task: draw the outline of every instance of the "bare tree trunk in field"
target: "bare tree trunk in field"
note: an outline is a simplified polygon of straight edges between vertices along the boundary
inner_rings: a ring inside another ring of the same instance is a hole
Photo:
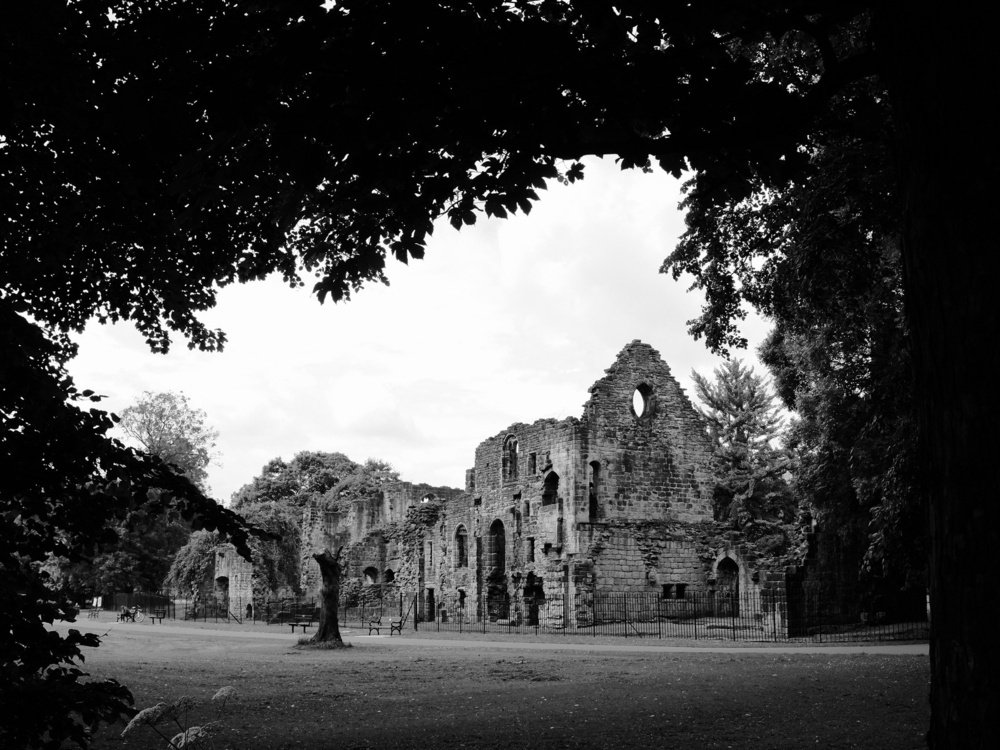
[[[343,645],[338,620],[339,590],[342,571],[341,564],[341,554],[344,547],[340,547],[334,555],[329,549],[324,549],[322,553],[313,554],[314,559],[318,562],[322,578],[321,601],[319,624],[316,632],[311,640],[315,642],[332,642]]]
[[[931,633],[931,724],[927,742],[935,750],[974,750],[994,745],[1000,706],[1000,644],[996,630],[1000,617],[1000,599],[996,588],[997,552],[1000,547],[1000,499],[995,472],[1000,456],[1000,226],[1000,148],[994,115],[988,114],[1000,68],[1000,51],[996,39],[997,12],[986,4],[959,2],[938,13],[897,0],[880,8],[878,39],[894,111],[901,165],[901,194],[905,218],[903,258],[908,324],[912,345],[925,488],[929,493]]]

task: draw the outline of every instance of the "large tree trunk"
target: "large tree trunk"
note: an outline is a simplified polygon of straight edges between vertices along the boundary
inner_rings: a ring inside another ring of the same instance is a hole
[[[334,642],[343,646],[343,641],[339,628],[338,615],[340,579],[342,571],[340,560],[343,548],[341,547],[336,554],[331,553],[329,549],[325,549],[322,553],[314,554],[314,558],[319,564],[322,580],[320,616],[317,630],[312,639],[313,642]]]
[[[983,11],[993,4],[961,2],[932,10],[897,0],[884,8],[877,27],[899,136],[904,228],[904,279],[915,374],[925,486],[930,493],[931,701],[930,747],[979,749],[994,744],[1000,716],[1000,667],[997,626],[1000,621],[1000,593],[997,586],[997,554],[1000,537],[1000,493],[993,471],[1000,461],[1000,246],[1000,146],[995,114],[990,114],[996,95],[998,64],[995,11]]]

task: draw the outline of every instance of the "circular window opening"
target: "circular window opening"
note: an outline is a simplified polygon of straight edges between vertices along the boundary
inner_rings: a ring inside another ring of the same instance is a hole
[[[642,419],[648,417],[651,411],[651,400],[652,390],[647,384],[639,384],[633,393],[632,398],[632,411],[634,416],[638,419]]]

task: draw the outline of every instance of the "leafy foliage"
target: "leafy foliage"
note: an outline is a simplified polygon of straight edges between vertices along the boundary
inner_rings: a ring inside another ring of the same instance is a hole
[[[993,420],[994,353],[961,334],[985,327],[988,341],[999,326],[988,283],[996,276],[995,254],[981,252],[990,239],[996,158],[989,118],[979,117],[982,83],[997,68],[991,25],[963,6],[940,14],[913,13],[904,3],[774,3],[509,0],[426,3],[374,0],[191,3],[178,0],[41,0],[11,5],[0,28],[0,69],[5,83],[0,125],[0,202],[5,230],[0,253],[0,350],[4,376],[0,407],[8,455],[22,459],[3,498],[5,567],[79,549],[80,531],[107,537],[105,523],[152,486],[170,489],[169,497],[202,497],[190,485],[170,484],[161,466],[123,452],[106,437],[105,414],[77,410],[61,367],[72,350],[59,336],[95,320],[132,320],[156,351],[166,351],[175,332],[209,350],[226,340],[198,319],[222,286],[279,272],[295,286],[312,274],[318,298],[345,299],[366,282],[383,281],[386,258],[421,258],[436,218],[457,226],[530,208],[548,179],[579,180],[581,155],[615,154],[623,168],[695,170],[701,207],[730,208],[808,181],[813,157],[838,136],[865,135],[871,111],[894,107],[902,189],[909,310],[921,429],[934,468],[923,481],[935,490],[936,555],[957,560],[938,569],[936,595],[953,598],[946,571],[988,568],[960,561],[994,546],[985,484],[963,485],[996,452],[981,440]],[[963,667],[980,660],[952,654],[958,641],[975,656],[989,639],[977,630],[974,637],[935,640],[935,674],[947,674],[955,690],[935,679],[933,739],[974,737],[980,703],[958,699],[975,676]],[[710,273],[724,256],[705,262],[725,322],[740,314],[740,274]],[[193,498],[187,509],[228,527],[239,523]],[[967,524],[969,537],[983,542],[948,546],[957,524]],[[63,511],[87,492],[88,520]],[[26,362],[36,363],[32,379],[14,372]],[[40,610],[16,599],[16,615]],[[801,257],[822,266],[823,255]]]
[[[252,559],[254,570],[254,599],[261,599],[284,588],[298,591],[300,586],[301,534],[299,521],[288,508],[277,502],[269,502],[248,507],[243,512],[244,517],[256,527],[268,532],[270,536],[251,539]]]
[[[214,458],[213,448],[218,437],[218,431],[206,425],[206,412],[191,407],[189,400],[183,393],[164,392],[155,394],[147,391],[142,394],[135,404],[126,408],[120,415],[119,428],[144,452],[157,456],[166,463],[173,464],[201,490],[207,492],[207,468]]]
[[[775,404],[776,397],[762,377],[736,359],[732,359],[714,371],[714,382],[696,372],[692,373],[696,394],[705,408],[701,411],[714,444],[717,479],[714,495],[716,519],[727,519],[742,528],[754,521],[789,522],[793,519],[796,505],[784,476],[791,471],[791,458],[773,445],[781,436],[783,421]]]
[[[48,567],[81,599],[118,592],[159,591],[170,568],[174,554],[186,543],[192,529],[175,510],[153,498],[153,502],[131,508],[115,527],[116,541],[108,545],[91,560],[71,565],[64,560]],[[145,392],[135,404],[123,410],[118,426],[137,448],[172,465],[203,492],[207,492],[205,481],[217,432],[206,425],[204,412],[192,408],[184,394]]]
[[[374,459],[358,464],[341,453],[302,451],[286,462],[277,457],[265,465],[260,474],[234,494],[232,506],[254,525],[272,536],[252,541],[256,594],[264,596],[285,587],[298,590],[300,577],[302,524],[302,511],[308,503],[317,502],[328,508],[343,507],[353,499],[373,496],[384,481],[398,479],[398,475],[388,463]]]
[[[774,320],[775,329],[760,350],[786,407],[798,414],[788,438],[801,458],[795,476],[795,492],[843,535],[864,538],[866,568],[921,585],[926,571],[926,507],[917,485],[915,407],[903,308],[900,215],[896,200],[892,124],[885,91],[875,80],[852,85],[833,100],[820,128],[810,136],[808,169],[783,185],[753,181],[751,195],[738,201],[720,202],[699,175],[687,183],[688,230],[661,270],[675,274],[690,273],[707,297],[701,317],[691,322],[691,332],[719,351],[743,344],[737,325],[746,304]]]
[[[192,533],[185,544],[177,550],[163,584],[174,591],[188,592],[199,589],[213,563],[215,548],[221,543],[217,534],[202,529]]]
[[[20,188],[1,193],[13,231],[3,262],[13,280],[9,302],[40,321],[78,329],[92,318],[133,320],[156,350],[166,350],[173,329],[206,349],[224,344],[224,335],[199,323],[197,312],[213,306],[218,287],[279,272],[293,285],[314,274],[318,298],[344,299],[367,281],[383,281],[386,258],[422,258],[435,219],[446,218],[456,227],[474,223],[478,216],[528,212],[547,181],[582,178],[582,155],[618,153],[622,166],[728,174],[724,191],[732,195],[751,174],[783,174],[803,163],[798,141],[831,91],[872,69],[865,51],[840,58],[827,52],[827,33],[841,33],[775,7],[774,16],[720,2],[671,6],[671,13],[646,3],[460,2],[424,5],[388,0],[348,0],[328,7],[308,1],[187,3],[171,0],[119,3],[55,1],[19,8],[8,20],[14,100],[25,103],[5,127],[5,157],[18,165]],[[775,58],[763,76],[754,61]],[[530,48],[531,56],[503,52]]]
[[[236,510],[266,502],[279,502],[287,508],[300,510],[306,505],[310,498],[326,494],[340,483],[343,479],[356,473],[362,467],[341,453],[330,453],[305,451],[297,454],[288,463],[277,457],[263,467],[260,474],[233,494],[232,507]]]
[[[247,554],[247,528],[237,516],[204,496],[191,482],[158,459],[137,452],[108,437],[113,420],[95,408],[80,410],[77,403],[98,400],[92,393],[76,391],[62,364],[71,347],[62,336],[46,336],[39,328],[0,303],[0,374],[4,388],[0,389],[0,474],[5,478],[0,497],[0,591],[0,713],[4,718],[0,744],[12,747],[58,747],[65,740],[85,746],[94,725],[129,713],[130,693],[113,681],[87,682],[76,661],[83,658],[81,648],[97,646],[99,637],[74,630],[64,636],[45,627],[57,620],[74,621],[78,610],[70,593],[40,565],[44,560],[61,559],[72,565],[89,563],[102,549],[119,541],[115,528],[140,508],[154,515],[171,512],[196,527],[224,529]]]

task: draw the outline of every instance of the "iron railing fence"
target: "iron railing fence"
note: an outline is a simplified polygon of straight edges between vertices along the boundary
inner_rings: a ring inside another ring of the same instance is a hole
[[[878,612],[866,613],[838,602],[832,604],[813,591],[790,599],[779,592],[764,591],[740,594],[690,592],[680,599],[667,599],[650,592],[580,594],[574,597],[517,600],[485,599],[478,608],[451,609],[439,605],[433,613],[419,607],[417,597],[413,597],[419,615],[414,622],[415,629],[439,632],[463,632],[656,638],[661,639],[723,640],[758,642],[801,641],[829,642],[867,640],[921,640],[929,637],[929,623],[925,611]]]
[[[765,590],[737,594],[685,592],[682,598],[665,598],[655,592],[591,593],[544,598],[481,598],[477,605],[451,606],[440,602],[431,607],[427,596],[373,588],[366,596],[337,608],[340,627],[366,632],[372,622],[380,619],[384,628],[392,621],[403,620],[403,630],[445,632],[575,636],[764,642],[799,641],[826,642],[870,640],[923,640],[929,638],[929,618],[925,607],[916,607],[912,596],[910,606],[898,606],[892,611],[868,611],[857,603],[826,597],[812,590],[787,596],[784,592]],[[120,610],[122,606],[140,606],[146,611],[163,610],[167,619],[284,625],[304,616],[319,621],[320,601],[313,597],[285,597],[252,602],[171,598],[165,594],[140,594],[105,596],[102,603],[105,610]]]
[[[176,602],[167,594],[142,592],[120,593],[101,597],[101,608],[106,611],[121,612],[124,607],[132,609],[138,606],[146,613],[163,612],[165,619],[177,619]]]

